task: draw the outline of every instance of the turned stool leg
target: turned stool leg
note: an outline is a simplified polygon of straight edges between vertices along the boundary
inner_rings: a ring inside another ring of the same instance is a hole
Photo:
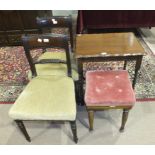
[[[28,134],[24,125],[22,121],[18,120],[15,120],[16,124],[17,124],[21,131],[24,135],[27,141],[31,142],[31,140]]]
[[[93,130],[93,126],[94,116],[94,111],[88,110],[88,114],[89,122],[89,130],[92,131]]]
[[[124,130],[125,125],[128,118],[129,109],[124,109],[123,112],[122,119],[122,123],[120,128],[120,132],[123,132]]]

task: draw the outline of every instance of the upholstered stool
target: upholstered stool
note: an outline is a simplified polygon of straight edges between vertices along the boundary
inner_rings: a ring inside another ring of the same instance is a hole
[[[85,102],[88,113],[90,128],[90,130],[94,130],[93,129],[94,111],[100,110],[111,109],[123,109],[122,122],[121,126],[120,131],[123,131],[124,129],[125,124],[127,120],[129,110],[131,109],[136,101],[134,92],[132,88],[131,81],[130,83],[128,72],[124,70],[120,70],[118,71],[88,71],[86,74],[86,85],[85,98]]]

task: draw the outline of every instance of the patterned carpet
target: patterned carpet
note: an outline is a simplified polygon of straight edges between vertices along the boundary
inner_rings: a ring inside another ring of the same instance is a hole
[[[146,56],[143,57],[142,65],[138,76],[136,87],[136,97],[142,99],[155,99],[155,57],[153,53],[147,45],[143,40],[141,37],[138,38],[139,40],[146,52]]]
[[[29,66],[25,55],[23,47],[19,46],[20,47],[1,47],[0,50],[0,102],[14,102],[21,92],[26,84],[28,83],[28,80],[27,75],[29,70]],[[34,58],[36,58],[40,55],[40,51],[32,51],[32,54]]]
[[[25,56],[24,53],[23,47],[1,47],[0,50],[0,103],[3,103],[14,102],[19,95],[22,91],[28,81],[27,75],[29,68],[29,66]],[[136,90],[136,97],[139,99],[155,99],[155,57],[153,57],[152,53],[145,43],[143,41],[140,37],[139,40],[144,48],[146,50],[147,54],[143,59],[141,69],[138,76],[136,87],[135,92]],[[90,64],[86,64],[84,68],[87,70],[92,69],[103,69],[103,64],[103,63],[98,64],[98,63],[93,64],[93,66],[91,62]],[[111,62],[109,69],[113,69],[116,68],[121,69],[123,65],[123,62],[113,62],[112,64]],[[128,67],[131,77],[131,79],[133,75],[133,71],[134,63],[133,62],[129,62],[127,67]],[[41,52],[39,50],[39,52],[35,50],[32,52],[34,58],[37,59]],[[107,64],[104,64],[104,68],[106,67],[105,65],[109,66],[109,63],[105,63]]]

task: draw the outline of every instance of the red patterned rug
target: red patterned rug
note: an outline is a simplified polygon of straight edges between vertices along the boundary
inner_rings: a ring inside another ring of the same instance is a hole
[[[29,70],[29,66],[25,56],[23,47],[19,46],[21,47],[1,47],[0,50],[0,104],[9,103],[13,103],[22,91],[27,83],[28,81],[27,75]],[[146,101],[147,100],[155,100],[155,57],[153,57],[150,50],[140,37],[139,39],[145,49],[148,55],[144,56],[140,72],[139,73],[138,77],[135,92],[136,90],[136,95],[137,99],[142,101],[142,100]],[[100,64],[94,64],[92,65],[91,63],[86,65],[86,68],[89,69],[90,67],[96,69],[103,69],[103,64],[99,65]],[[134,64],[130,62],[128,65],[129,72],[130,72],[132,78],[132,76],[133,70],[132,69]],[[118,64],[115,62],[111,64],[111,68],[113,68],[117,66],[120,68],[122,64],[121,62]],[[35,50],[33,52],[33,57],[36,58],[40,55],[40,50],[39,52]]]
[[[0,50],[0,103],[10,103],[14,102],[19,95],[22,91],[25,85],[27,84],[28,80],[27,75],[29,70],[29,66],[25,55],[23,47],[19,46],[20,47],[1,47]],[[37,51],[33,51],[33,56],[34,58],[39,56],[38,52]]]

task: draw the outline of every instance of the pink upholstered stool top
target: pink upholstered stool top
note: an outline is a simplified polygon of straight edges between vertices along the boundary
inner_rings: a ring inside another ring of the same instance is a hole
[[[118,71],[88,71],[86,74],[86,85],[85,98],[85,102],[87,106],[133,106],[133,105],[136,101],[135,96],[129,77],[128,72],[124,70]]]

